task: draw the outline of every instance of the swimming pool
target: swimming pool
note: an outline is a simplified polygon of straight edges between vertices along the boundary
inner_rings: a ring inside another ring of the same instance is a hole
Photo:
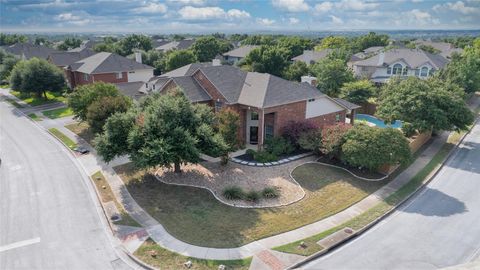
[[[402,123],[400,120],[396,120],[393,124],[385,124],[384,121],[371,115],[363,114],[356,114],[355,116],[355,120],[364,121],[366,121],[373,124],[378,127],[383,128],[389,127],[396,128],[400,128],[402,127]]]

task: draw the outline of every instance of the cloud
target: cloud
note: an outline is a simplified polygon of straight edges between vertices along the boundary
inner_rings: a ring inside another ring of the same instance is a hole
[[[91,22],[91,20],[82,16],[73,15],[72,13],[61,13],[54,17],[55,22],[56,21],[63,22],[74,25],[80,26],[85,25]]]
[[[309,5],[302,0],[272,0],[272,4],[276,7],[290,12],[301,12],[309,10]]]
[[[173,3],[185,5],[195,5],[200,6],[205,4],[205,1],[203,0],[168,0],[169,3]]]
[[[205,20],[226,19],[230,20],[237,19],[242,19],[249,18],[250,14],[246,11],[235,9],[231,9],[227,11],[219,7],[199,7],[188,6],[181,8],[178,12],[183,20]]]
[[[362,11],[365,10],[373,9],[379,6],[379,3],[365,2],[358,0],[343,0],[340,2],[335,4],[337,8],[348,10]]]
[[[166,13],[168,9],[168,8],[165,4],[161,3],[155,3],[151,2],[153,3],[149,3],[141,7],[135,8],[133,10],[134,13]]]
[[[234,9],[230,9],[229,11],[228,9],[227,16],[230,18],[239,19],[250,18],[250,14],[247,12],[243,10]]]
[[[439,20],[434,18],[431,14],[425,11],[422,11],[418,9],[414,9],[403,13],[403,19],[396,19],[395,24],[399,26],[407,24],[410,25],[419,25],[424,26],[428,25],[429,26],[433,24],[439,24]]]
[[[333,4],[330,2],[325,2],[315,5],[315,11],[322,13],[330,11],[333,7]]]
[[[336,25],[340,24],[343,24],[343,20],[340,18],[333,15],[328,16],[331,18],[333,24],[338,24]]]
[[[454,3],[453,2],[449,2],[442,5],[440,4],[434,6],[433,9],[434,11],[439,12],[445,11],[449,10],[459,12],[466,15],[470,14],[479,13],[480,13],[480,8],[468,6],[466,6],[464,2],[460,1],[458,1]]]
[[[276,21],[271,19],[265,18],[257,18],[257,23],[258,23],[265,26],[270,26],[274,24],[275,22]]]
[[[289,24],[294,25],[299,23],[300,21],[299,19],[292,17],[288,19],[289,23]]]

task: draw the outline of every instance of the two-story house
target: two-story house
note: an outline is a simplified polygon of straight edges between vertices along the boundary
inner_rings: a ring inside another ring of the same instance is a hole
[[[404,77],[411,76],[415,76],[421,78],[427,78],[437,71],[443,68],[449,61],[441,55],[437,54],[433,54],[417,49],[393,49],[381,52],[376,55],[366,59],[354,62],[352,68],[356,77],[369,79],[377,83],[386,83],[391,77],[396,76]]]

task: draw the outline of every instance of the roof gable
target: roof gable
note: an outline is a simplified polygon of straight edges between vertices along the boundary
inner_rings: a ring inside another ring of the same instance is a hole
[[[72,70],[80,72],[89,74],[131,71],[141,69],[153,69],[153,67],[146,65],[116,54],[104,52],[101,52],[76,62],[70,66]]]

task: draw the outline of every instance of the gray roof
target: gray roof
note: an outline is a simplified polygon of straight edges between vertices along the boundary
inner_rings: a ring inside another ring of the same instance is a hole
[[[254,45],[245,45],[238,48],[232,50],[223,54],[225,56],[236,57],[241,58],[245,58],[251,51],[260,46]]]
[[[173,82],[179,87],[180,87],[187,97],[191,102],[199,102],[212,100],[211,99],[210,95],[204,90],[203,89],[193,77],[189,76],[184,76],[182,77],[178,77],[172,78]]]
[[[362,51],[367,54],[371,53],[375,53],[380,51],[384,49],[386,47],[380,46],[372,46],[374,47],[370,47]]]
[[[333,100],[334,100],[343,107],[348,108],[346,109],[351,110],[360,108],[362,107],[358,105],[350,102],[346,100],[339,98],[333,98]]]
[[[117,83],[115,84],[119,90],[122,94],[131,98],[135,100],[138,100],[146,95],[144,93],[140,91],[143,87],[144,86],[144,82],[138,81],[140,82],[133,82]]]
[[[159,77],[170,77],[168,78],[174,77],[187,76],[191,76],[195,71],[201,67],[205,67],[210,66],[213,64],[211,62],[208,62],[204,63],[195,63],[189,64],[184,66],[168,72],[160,75]]]
[[[153,48],[157,48],[158,47],[166,44],[170,42],[169,40],[158,39],[156,40],[152,40],[152,46]]]
[[[423,45],[430,46],[440,51],[440,55],[441,55],[446,58],[450,58],[451,57],[453,53],[459,53],[463,52],[463,49],[459,48],[455,48],[453,44],[448,43],[444,42],[437,42],[426,40],[417,40],[416,39],[415,44],[419,45]]]
[[[354,65],[359,66],[372,66],[379,67],[383,66],[390,65],[396,62],[401,61],[405,62],[409,67],[413,69],[417,68],[426,63],[430,63],[435,69],[441,69],[448,63],[447,59],[440,55],[433,54],[417,49],[392,49],[378,54],[367,59],[355,62]]]
[[[100,52],[76,62],[70,65],[70,68],[74,71],[90,74],[131,71],[135,70],[144,69],[153,69],[153,67],[143,64],[139,63],[135,61],[119,55],[112,53],[104,52]]]
[[[247,72],[235,67],[226,65],[222,65],[220,66],[214,66],[199,68],[202,72],[209,80],[221,93],[229,103],[237,103],[242,88],[246,78]]]
[[[320,60],[324,58],[330,53],[332,52],[332,49],[323,49],[325,50],[318,51],[308,50],[304,50],[303,54],[292,58],[293,61],[301,61],[306,63],[307,64],[311,64]]]
[[[48,58],[51,62],[57,66],[63,67],[68,66],[80,60],[95,54],[94,50],[87,49],[76,52],[69,51],[67,52],[55,52],[51,54]]]
[[[47,59],[49,55],[55,52],[60,52],[56,50],[48,47],[26,43],[17,43],[12,45],[1,46],[1,48],[5,50],[7,52],[16,55],[20,57],[25,57],[27,60],[32,58],[35,57],[43,59]]]
[[[195,41],[196,40],[190,39],[186,39],[182,40],[176,41],[171,41],[167,43],[161,45],[155,48],[157,50],[163,51],[167,51],[175,49],[180,50],[184,49],[188,49],[191,45],[192,46]]]
[[[89,40],[84,40],[80,46],[76,48],[70,49],[69,52],[79,52],[90,49],[94,49],[92,48],[98,43],[97,41]]]

